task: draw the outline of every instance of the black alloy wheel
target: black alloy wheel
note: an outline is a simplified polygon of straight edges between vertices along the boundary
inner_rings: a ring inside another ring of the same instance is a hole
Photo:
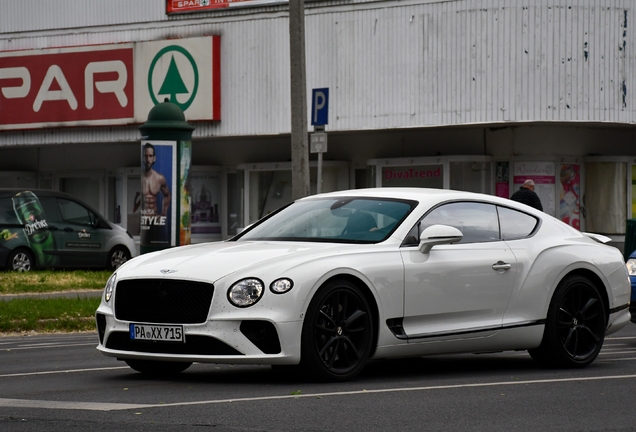
[[[562,281],[555,292],[549,309],[542,343],[537,349],[529,350],[532,357],[542,365],[559,367],[578,368],[584,367],[592,363],[598,355],[603,345],[606,327],[605,305],[595,285],[585,277],[579,276],[571,276]]]
[[[374,327],[371,309],[365,297],[357,286],[347,280],[334,280],[329,282],[319,290],[310,304],[303,327],[302,342],[301,365],[306,372],[319,381],[344,381],[355,377],[364,367],[370,355],[374,338]]]

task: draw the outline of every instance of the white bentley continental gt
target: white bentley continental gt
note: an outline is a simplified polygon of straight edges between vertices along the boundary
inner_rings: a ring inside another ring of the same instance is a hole
[[[493,196],[446,190],[406,188],[382,188],[342,191],[303,198],[267,216],[227,241],[179,247],[139,256],[120,267],[107,282],[96,316],[99,339],[98,351],[127,363],[141,373],[162,374],[182,372],[194,362],[296,366],[316,380],[342,381],[355,377],[369,360],[448,353],[474,353],[525,349],[540,365],[552,367],[585,367],[595,360],[606,337],[629,323],[630,282],[622,255],[616,248],[602,244],[609,238],[579,232],[560,221],[528,206]]]

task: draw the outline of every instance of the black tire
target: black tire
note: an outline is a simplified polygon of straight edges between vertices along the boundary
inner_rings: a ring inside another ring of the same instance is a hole
[[[131,258],[130,252],[126,248],[120,247],[114,247],[108,255],[107,264],[107,269],[113,271],[117,270],[118,268]]]
[[[156,376],[165,376],[177,374],[185,370],[192,365],[192,362],[170,362],[164,361],[142,360],[127,359],[125,361],[128,365],[130,367],[136,371],[144,374]]]
[[[566,368],[582,368],[587,366],[595,360],[601,349],[604,341],[606,326],[605,306],[598,290],[593,283],[583,276],[570,276],[561,281],[554,294],[548,311],[542,343],[537,349],[528,350],[533,359],[543,366]]]
[[[333,280],[324,285],[316,294],[310,304],[303,325],[301,347],[301,367],[310,377],[319,381],[345,381],[353,378],[363,369],[370,355],[374,341],[374,322],[368,302],[357,286],[345,280]]]
[[[9,254],[7,261],[7,270],[21,272],[27,272],[35,269],[35,260],[33,254],[29,251],[25,249],[16,249]]]

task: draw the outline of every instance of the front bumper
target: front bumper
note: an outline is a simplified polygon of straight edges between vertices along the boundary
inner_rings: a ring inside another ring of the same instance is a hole
[[[129,322],[117,320],[111,315],[98,310],[96,318],[100,342],[97,349],[105,355],[122,359],[137,359],[171,361],[240,364],[272,364],[281,365],[298,364],[300,360],[300,340],[302,328],[302,321],[279,323],[256,319],[242,320],[213,320],[200,324],[183,324],[185,342],[160,342],[131,340],[129,336]]]

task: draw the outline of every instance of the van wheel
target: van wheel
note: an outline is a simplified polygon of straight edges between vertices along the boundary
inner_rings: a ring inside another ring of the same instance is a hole
[[[116,270],[127,261],[129,260],[131,256],[127,249],[120,247],[116,247],[109,253],[107,263],[107,268],[112,271]]]
[[[26,250],[22,249],[18,249],[11,252],[8,258],[7,265],[7,269],[12,271],[23,272],[27,272],[32,270],[35,266],[35,261],[32,253]]]

